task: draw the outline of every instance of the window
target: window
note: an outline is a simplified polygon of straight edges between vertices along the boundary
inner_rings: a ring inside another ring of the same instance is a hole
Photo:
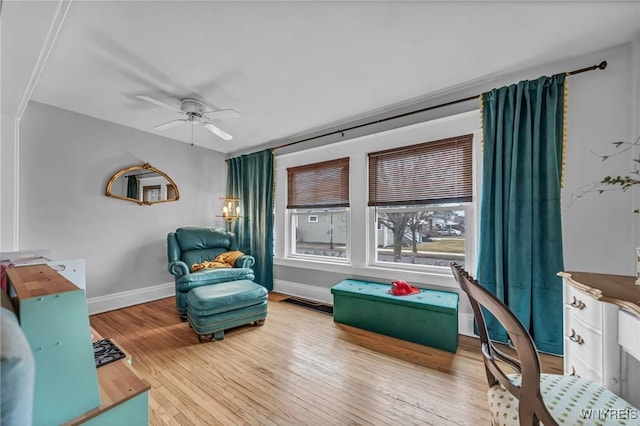
[[[143,201],[145,202],[149,202],[158,201],[162,199],[161,196],[161,186],[159,185],[151,185],[147,186],[143,186]]]
[[[376,243],[375,262],[390,262],[422,266],[437,266],[448,267],[449,261],[455,261],[464,265],[466,246],[466,223],[467,211],[464,205],[452,206],[403,206],[399,208],[385,207],[375,209],[375,219],[377,226],[375,238]]]
[[[369,205],[374,225],[371,253],[371,261],[389,266],[400,264],[405,268],[410,265],[417,267],[432,266],[447,267],[450,260],[464,264],[466,253],[466,240],[467,220],[473,193],[472,164],[472,134],[378,152],[369,153]]]
[[[289,215],[291,234],[290,255],[327,258],[344,262],[348,257],[348,218],[349,196],[349,157],[334,160],[295,167],[287,169],[288,183],[287,208]]]

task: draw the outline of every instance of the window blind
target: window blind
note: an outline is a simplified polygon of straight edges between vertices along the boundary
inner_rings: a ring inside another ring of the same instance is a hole
[[[383,151],[369,153],[369,206],[412,205],[423,205],[472,201],[472,134],[461,136]]]
[[[288,197],[287,208],[349,207],[349,157],[333,160],[300,166],[287,169],[288,177]]]

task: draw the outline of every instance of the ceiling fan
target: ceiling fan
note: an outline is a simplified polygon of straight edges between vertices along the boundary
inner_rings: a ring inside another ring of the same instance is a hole
[[[192,125],[199,124],[208,130],[224,140],[231,140],[232,136],[215,125],[211,120],[238,118],[240,113],[232,109],[210,110],[208,106],[202,101],[194,98],[186,98],[180,99],[180,105],[174,106],[158,100],[154,98],[142,95],[136,95],[137,98],[161,107],[167,108],[184,115],[185,117],[155,126],[154,130],[162,130],[184,123],[188,123]]]

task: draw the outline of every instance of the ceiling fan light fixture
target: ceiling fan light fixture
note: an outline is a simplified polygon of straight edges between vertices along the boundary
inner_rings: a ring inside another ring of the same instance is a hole
[[[204,120],[211,120],[235,118],[239,117],[238,112],[232,109],[210,110],[204,102],[195,98],[184,98],[180,99],[180,107],[178,108],[153,98],[142,95],[137,95],[137,98],[153,104],[159,106],[167,108],[186,116],[186,118],[177,119],[170,122],[158,125],[153,128],[156,130],[163,130],[181,123],[191,123],[192,142],[193,144],[193,125],[200,124],[215,135],[226,141],[233,140],[232,136],[219,128],[211,122]],[[209,116],[203,114],[210,114]]]

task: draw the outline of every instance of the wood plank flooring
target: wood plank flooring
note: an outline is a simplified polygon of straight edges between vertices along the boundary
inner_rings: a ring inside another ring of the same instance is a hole
[[[267,321],[263,327],[245,326],[226,331],[223,341],[199,343],[197,336],[177,315],[173,297],[89,317],[91,325],[103,336],[112,338],[132,356],[134,368],[151,383],[149,416],[151,425],[412,425],[491,425],[486,399],[487,385],[477,339],[461,336],[458,351],[454,354],[334,323],[330,315],[280,301],[282,297],[274,294],[270,297]],[[562,358],[543,355],[543,371],[562,373]]]

